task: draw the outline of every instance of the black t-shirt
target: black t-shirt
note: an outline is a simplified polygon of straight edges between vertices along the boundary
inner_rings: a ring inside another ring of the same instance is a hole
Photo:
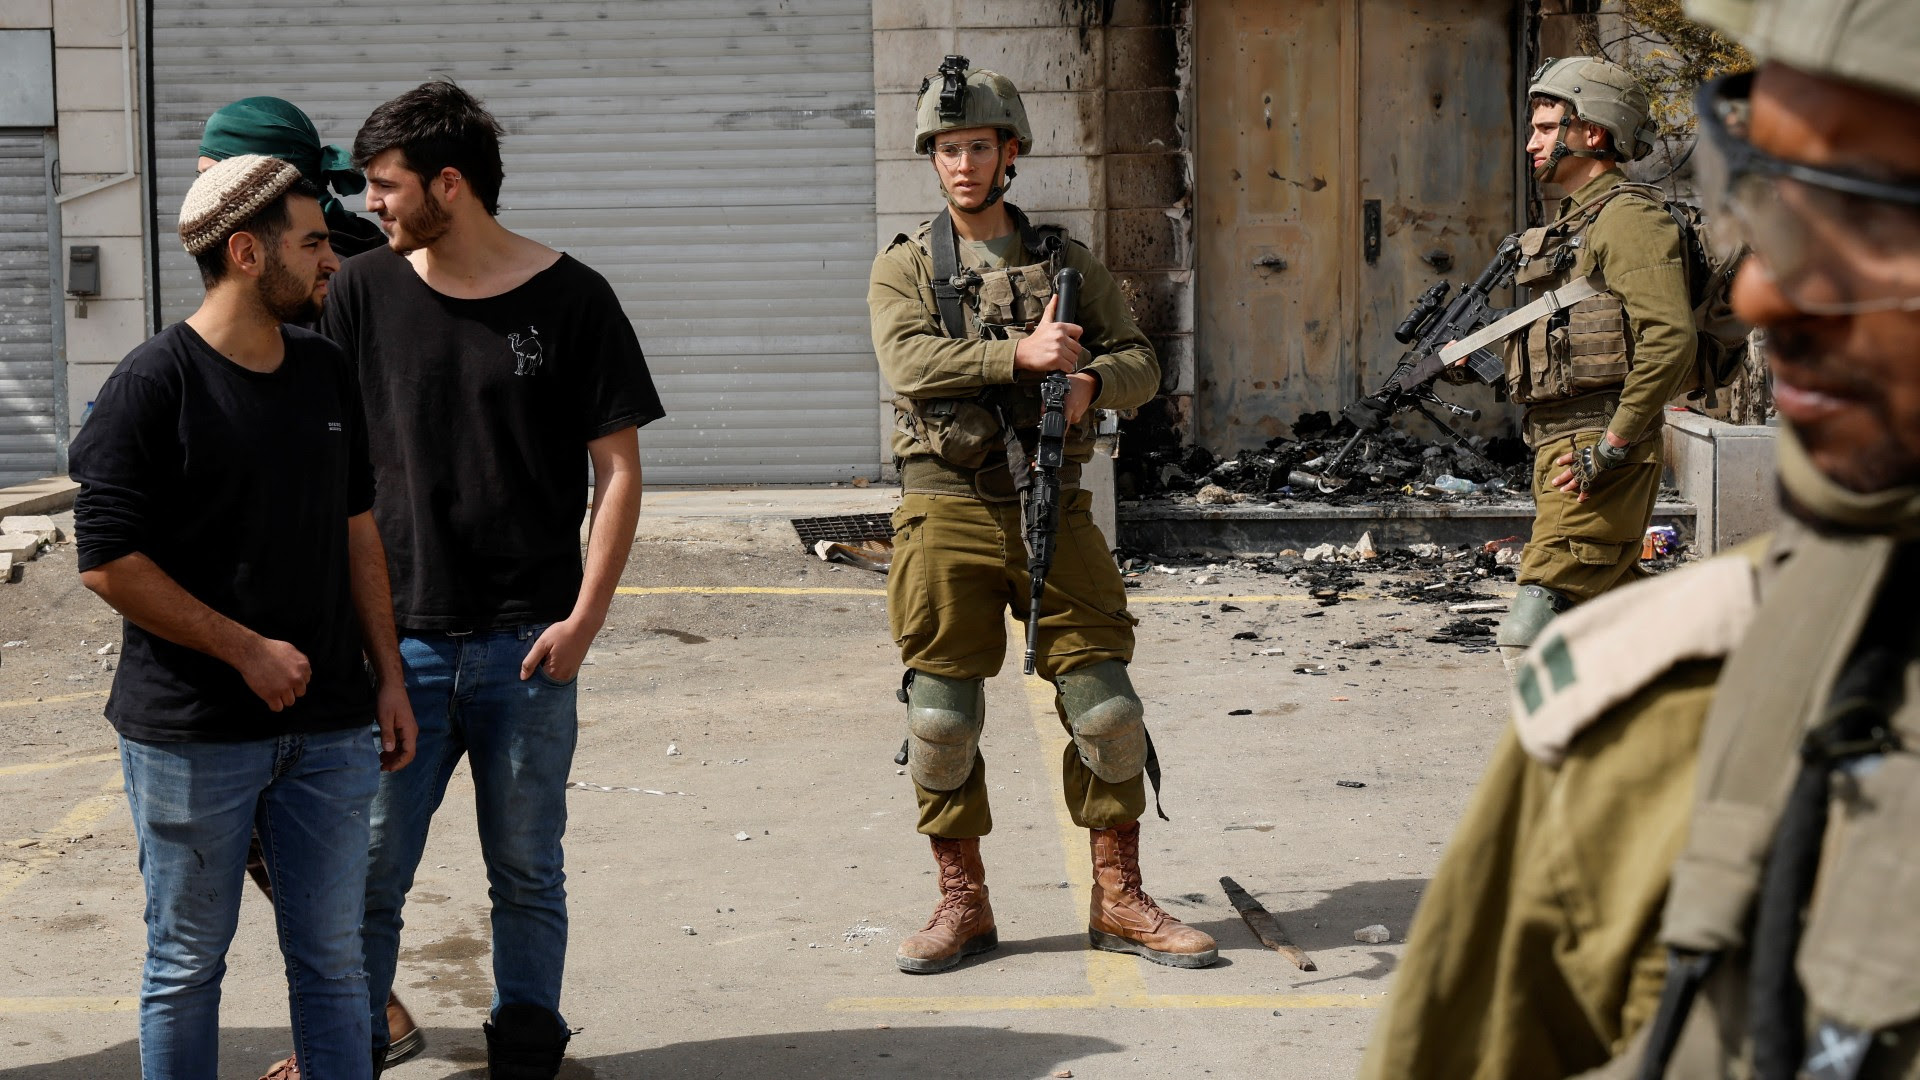
[[[320,328],[343,347],[356,366],[365,403],[377,484],[376,517],[388,554],[397,624],[408,629],[454,631],[497,628],[561,620],[571,613],[582,579],[579,527],[587,505],[588,441],[660,418],[664,413],[633,329],[605,278],[568,256],[505,294],[476,300],[450,298],[426,286],[405,257],[383,248],[349,260],[334,278]]]
[[[224,358],[183,322],[134,349],[107,380],[70,451],[70,475],[81,485],[75,506],[79,567],[83,571],[141,552],[201,603],[266,637],[289,642],[306,655],[313,669],[307,692],[293,706],[273,714],[228,664],[129,624],[105,714],[122,736],[153,741],[234,741],[346,729],[373,721],[372,692],[362,661],[362,640],[349,590],[347,519],[372,507],[373,480],[357,389],[339,348],[315,333],[285,326],[285,362],[272,373],[253,372]]]

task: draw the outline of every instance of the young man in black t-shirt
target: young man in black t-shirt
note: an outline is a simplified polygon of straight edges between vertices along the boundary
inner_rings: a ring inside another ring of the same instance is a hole
[[[198,311],[132,352],[110,376],[71,451],[81,581],[125,616],[122,656],[105,713],[117,731],[147,897],[148,947],[140,1003],[142,1072],[149,1077],[213,1079],[217,1072],[220,981],[237,918],[250,836],[258,829],[277,894],[296,1050],[314,1077],[371,1078],[367,985],[358,936],[368,859],[370,805],[382,768],[399,769],[412,754],[413,724],[396,645],[365,430],[354,382],[339,349],[314,333],[283,325],[315,317],[337,266],[315,189],[287,162],[246,154],[220,162],[196,179],[181,210],[182,243],[199,262],[208,291]]]
[[[364,935],[371,994],[380,1001],[393,979],[403,904],[448,780],[463,753],[469,758],[492,901],[494,1008],[485,1028],[493,1080],[554,1077],[570,1033],[558,1010],[568,930],[561,843],[566,821],[565,789],[576,739],[575,682],[582,659],[605,618],[634,534],[641,497],[637,428],[664,415],[635,335],[606,280],[574,259],[505,229],[495,217],[502,174],[498,125],[478,101],[450,82],[436,80],[376,108],[355,138],[354,158],[368,178],[367,203],[389,235],[390,247],[354,258],[339,273],[321,328],[353,358],[365,399],[377,486],[375,512],[388,548],[408,689],[421,726],[419,764],[384,779],[375,804]],[[594,494],[584,573],[578,541],[591,459]],[[375,1042],[385,1043],[384,1015],[373,1016]]]

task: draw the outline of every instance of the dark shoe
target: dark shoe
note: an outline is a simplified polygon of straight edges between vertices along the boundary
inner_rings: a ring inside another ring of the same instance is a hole
[[[1138,858],[1140,824],[1136,821],[1115,828],[1089,830],[1094,876],[1089,919],[1089,942],[1097,949],[1135,954],[1164,965],[1187,968],[1205,967],[1217,959],[1216,943],[1207,933],[1186,925],[1165,912],[1144,892]]]
[[[540,1006],[516,1003],[501,1006],[495,1013],[492,1021],[482,1025],[488,1046],[489,1080],[555,1080],[571,1033],[554,1013]]]
[[[390,993],[386,1007],[390,1041],[384,1056],[384,1067],[393,1067],[417,1056],[424,1051],[426,1044],[424,1033],[417,1027],[410,1014],[395,995]]]
[[[965,957],[984,953],[997,947],[997,932],[988,898],[978,838],[954,839],[934,837],[930,839],[940,874],[941,900],[925,928],[902,942],[896,956],[897,967],[908,973],[934,973],[955,967]]]

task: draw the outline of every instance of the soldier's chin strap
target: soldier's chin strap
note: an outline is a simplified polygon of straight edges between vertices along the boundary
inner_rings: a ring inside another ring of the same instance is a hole
[[[1548,159],[1533,171],[1535,182],[1546,183],[1563,160],[1568,157],[1582,157],[1603,160],[1619,160],[1619,155],[1613,150],[1576,150],[1566,144],[1566,132],[1573,122],[1571,117],[1563,116],[1560,121],[1555,143]]]
[[[1003,168],[997,168],[994,181],[981,205],[971,209],[962,207],[956,203],[946,185],[942,184],[943,196],[952,209],[970,215],[984,212],[1001,200],[1016,175],[1016,167],[1010,163]]]

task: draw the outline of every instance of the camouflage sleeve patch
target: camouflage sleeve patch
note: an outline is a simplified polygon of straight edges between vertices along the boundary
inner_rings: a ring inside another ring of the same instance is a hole
[[[1558,766],[1575,738],[1589,726],[1681,662],[1724,657],[1737,645],[1750,624],[1758,603],[1753,560],[1740,554],[1728,554],[1644,584],[1608,594],[1555,619],[1527,654],[1510,687],[1510,704],[1519,740],[1529,756],[1548,766]]]

